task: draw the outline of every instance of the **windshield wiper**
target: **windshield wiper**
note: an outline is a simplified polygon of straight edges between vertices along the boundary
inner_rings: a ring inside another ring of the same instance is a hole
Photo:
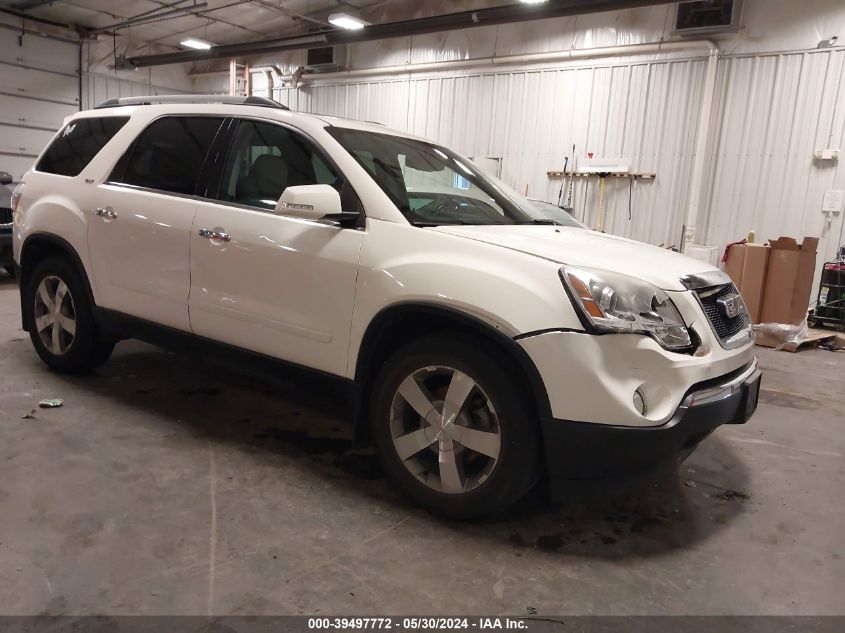
[[[556,225],[560,224],[556,221],[548,218],[535,218],[527,222],[523,222],[520,224],[543,225]]]
[[[455,225],[476,225],[476,223],[469,222],[460,220],[453,220],[441,222],[428,221],[416,220],[409,220],[413,226],[422,227],[454,226]]]

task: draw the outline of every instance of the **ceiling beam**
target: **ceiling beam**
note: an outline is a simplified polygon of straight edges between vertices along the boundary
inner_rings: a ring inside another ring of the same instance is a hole
[[[267,34],[230,21],[210,15],[211,13],[234,6],[248,4],[253,0],[235,0],[234,2],[214,7],[201,11],[195,12],[196,17],[206,19],[218,23],[243,30],[254,35],[258,35],[262,36]],[[193,28],[186,31],[181,31],[180,34],[186,32],[194,30]],[[162,4],[160,0],[151,0]]]
[[[10,9],[0,7],[0,13],[9,15],[26,20],[37,23],[61,28],[76,32],[79,32],[77,25],[61,22],[27,14],[21,11]]]
[[[7,2],[1,3],[12,9],[20,11],[26,11],[43,5],[50,4],[56,0],[23,0],[25,1],[11,2]]]
[[[160,12],[146,13],[136,15],[117,23],[93,29],[89,33],[111,32],[147,24],[193,15],[199,10],[208,5],[205,1],[201,3],[181,8],[176,8]]]
[[[281,6],[281,3],[277,5],[268,0],[252,0],[250,1],[262,7],[276,11],[294,20],[304,21],[323,27],[332,27],[327,21],[317,19],[301,13],[291,11]]]
[[[198,18],[240,29],[245,31],[250,34],[265,37],[266,33],[249,28],[239,24],[209,15],[212,12],[231,7],[249,3],[253,0],[236,0],[235,2],[211,8],[207,10],[196,12],[194,15]],[[157,38],[143,40],[148,44],[155,44],[172,37],[177,37],[192,33],[197,30],[205,27],[208,23],[201,23],[186,29],[179,30]],[[160,0],[149,0],[159,4],[165,7],[165,3]]]
[[[513,4],[387,23],[369,25],[359,30],[330,30],[307,37],[303,35],[216,46],[206,50],[195,50],[133,57],[123,60],[125,67],[141,67],[245,56],[255,54],[307,48],[317,41],[332,45],[348,44],[399,37],[485,26],[577,15],[673,3],[673,0],[549,0],[545,3],[529,4]]]

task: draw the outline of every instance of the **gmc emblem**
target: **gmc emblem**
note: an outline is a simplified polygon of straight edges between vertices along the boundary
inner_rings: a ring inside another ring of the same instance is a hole
[[[741,298],[738,294],[733,293],[720,298],[717,300],[717,304],[726,318],[734,318],[740,314],[743,306]]]

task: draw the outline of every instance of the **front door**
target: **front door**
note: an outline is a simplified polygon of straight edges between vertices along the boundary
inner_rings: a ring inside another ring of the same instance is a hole
[[[145,129],[120,161],[107,181],[97,186],[89,214],[89,247],[100,306],[189,332],[188,297],[190,282],[189,256],[190,234],[197,207],[195,190],[206,154],[224,119],[215,117],[183,117],[169,116],[155,120]]]
[[[191,287],[189,305],[194,334],[337,375],[345,375],[362,231],[274,215],[273,208],[287,185],[327,184],[340,188],[343,180],[335,167],[308,141],[291,129],[275,123],[243,120],[239,123],[224,167],[217,202],[200,202],[191,233]]]

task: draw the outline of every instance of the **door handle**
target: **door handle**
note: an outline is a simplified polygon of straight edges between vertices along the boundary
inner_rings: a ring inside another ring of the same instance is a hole
[[[117,218],[117,214],[112,207],[106,207],[102,208],[96,208],[96,215],[103,218],[107,220],[112,220]]]
[[[227,233],[210,229],[203,228],[197,233],[201,236],[212,240],[216,240],[225,242],[229,242],[231,240],[231,236]]]

